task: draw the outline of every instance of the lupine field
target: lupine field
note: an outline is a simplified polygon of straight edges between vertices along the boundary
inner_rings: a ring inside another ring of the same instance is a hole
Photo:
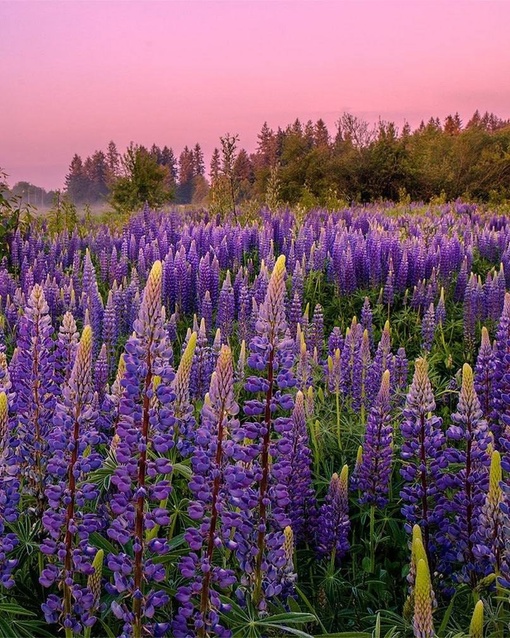
[[[52,233],[41,220],[11,238],[0,265],[0,637],[267,637],[286,636],[342,638],[510,637],[510,482],[510,240],[510,218],[460,203],[399,209],[371,206],[303,215],[262,211],[256,219],[225,221],[202,212],[182,214],[141,211],[120,228],[99,225]]]

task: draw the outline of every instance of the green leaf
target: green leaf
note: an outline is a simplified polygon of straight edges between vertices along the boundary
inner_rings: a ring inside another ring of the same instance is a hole
[[[110,628],[105,622],[104,620],[100,619],[101,624],[103,629],[105,633],[105,637],[108,638],[115,638],[115,635]]]
[[[284,622],[294,624],[302,624],[310,622],[316,622],[316,618],[314,615],[304,612],[293,612],[289,613],[283,613],[270,616],[262,620],[260,620],[258,624],[271,625],[278,624]]]

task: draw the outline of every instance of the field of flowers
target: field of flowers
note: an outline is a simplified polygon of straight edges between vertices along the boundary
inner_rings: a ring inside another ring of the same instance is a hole
[[[282,636],[355,638],[459,636],[503,638],[510,635],[510,486],[510,219],[465,203],[400,210],[374,206],[331,213],[313,211],[304,217],[263,211],[257,219],[241,223],[192,214],[141,212],[120,229],[98,226],[52,234],[41,222],[14,236],[0,264],[0,638],[148,636],[256,638]]]

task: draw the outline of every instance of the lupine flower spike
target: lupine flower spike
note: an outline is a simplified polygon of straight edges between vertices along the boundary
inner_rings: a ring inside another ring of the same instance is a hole
[[[414,592],[414,604],[413,629],[415,638],[434,638],[435,634],[434,630],[432,614],[433,600],[431,594],[431,585],[429,569],[425,558],[420,558],[417,563],[416,572],[416,578]]]
[[[478,600],[476,604],[473,613],[470,626],[469,633],[469,638],[484,638],[484,633],[483,629],[484,621],[484,605],[482,600]]]

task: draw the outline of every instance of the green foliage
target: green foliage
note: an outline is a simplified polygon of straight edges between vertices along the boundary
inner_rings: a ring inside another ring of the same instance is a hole
[[[122,159],[124,174],[113,183],[110,198],[110,202],[117,212],[129,212],[142,208],[146,201],[151,208],[159,208],[173,199],[174,194],[172,189],[167,185],[169,180],[169,168],[158,164],[156,159],[143,147],[131,143]]]
[[[48,214],[48,229],[51,234],[57,234],[65,230],[69,231],[73,231],[76,227],[78,223],[78,218],[76,205],[66,196],[62,196],[59,190],[55,195],[53,205]]]
[[[10,238],[15,234],[18,229],[23,230],[27,228],[32,221],[32,206],[28,204],[24,204],[21,195],[10,195],[6,181],[7,175],[0,167],[0,258],[8,254]]]

